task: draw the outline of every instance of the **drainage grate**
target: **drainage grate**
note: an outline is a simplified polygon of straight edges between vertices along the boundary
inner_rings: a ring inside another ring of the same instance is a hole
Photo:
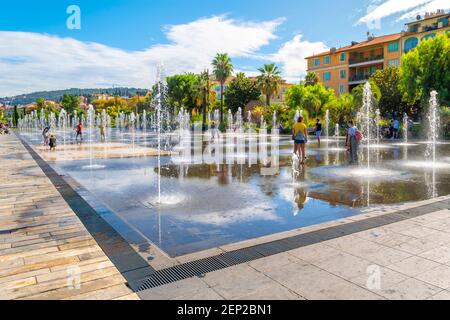
[[[156,272],[142,282],[142,285],[140,286],[138,291],[141,291],[186,279],[197,276],[203,276],[201,275],[229,267],[225,263],[214,257],[199,260],[186,263],[165,269]]]

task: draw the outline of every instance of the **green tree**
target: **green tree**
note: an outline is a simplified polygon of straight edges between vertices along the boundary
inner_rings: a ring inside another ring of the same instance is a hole
[[[292,109],[297,109],[301,107],[303,103],[306,92],[305,85],[303,84],[297,84],[292,86],[287,90],[286,95],[287,97],[286,102],[288,106]]]
[[[287,103],[290,108],[297,109],[301,108],[307,111],[311,116],[316,117],[323,116],[325,112],[326,106],[335,100],[336,98],[333,90],[325,88],[322,84],[318,83],[314,85],[305,86],[302,82],[301,84],[295,85],[288,89],[287,96]]]
[[[364,85],[366,84],[360,84],[360,85],[354,88],[351,93],[353,95],[355,103],[360,107],[362,106],[363,97],[364,91]],[[381,98],[381,91],[379,87],[377,86],[373,80],[370,80],[372,95],[375,106],[378,106],[379,103]]]
[[[227,53],[218,53],[214,59],[212,63],[213,67],[213,71],[216,80],[220,83],[221,91],[220,117],[220,121],[223,122],[223,116],[224,94],[224,85],[227,79],[232,75],[233,71],[233,66],[229,57]]]
[[[330,112],[330,117],[332,122],[336,124],[343,124],[351,120],[354,120],[359,107],[355,99],[355,96],[349,93],[342,94],[336,99],[330,102],[327,106]]]
[[[198,75],[197,76],[196,85],[197,99],[197,103],[201,106],[202,112],[202,124],[204,129],[206,127],[207,111],[209,106],[215,99],[215,94],[213,88],[213,84],[210,77],[209,70],[207,70]]]
[[[263,68],[258,69],[261,74],[258,77],[258,82],[260,86],[261,92],[265,95],[266,99],[266,106],[270,106],[271,101],[271,97],[278,92],[282,80],[281,77],[281,72],[276,65],[272,63],[273,64],[265,64]]]
[[[46,108],[46,106],[45,99],[41,97],[40,97],[36,99],[36,110],[39,111]]]
[[[14,107],[12,119],[13,125],[15,127],[17,127],[18,122],[19,118],[19,115],[17,105],[14,106]]]
[[[243,73],[238,73],[235,78],[229,84],[225,93],[225,101],[228,108],[232,110],[233,113],[237,112],[240,107],[243,111],[249,102],[259,99],[260,95],[260,91],[258,87],[258,83],[250,79]]]
[[[304,107],[305,107],[309,114],[316,118],[324,115],[327,105],[331,103],[336,97],[334,92],[332,89],[328,89],[319,83],[314,85],[305,87]]]
[[[167,84],[167,96],[170,104],[176,106],[176,110],[179,111],[181,108],[186,107],[189,109],[192,109],[192,105],[195,94],[195,85],[197,78],[195,74],[191,73],[187,73],[171,76],[166,78]],[[189,106],[185,106],[186,103]]]
[[[304,84],[306,85],[304,86],[312,86],[317,84],[318,82],[319,84],[319,79],[316,73],[314,72],[308,72],[305,78]]]
[[[439,94],[440,103],[447,106],[450,106],[450,34],[446,33],[438,36],[432,39],[424,40],[413,50],[404,55],[401,60],[400,77],[400,87],[407,101],[412,104],[422,101],[422,102],[427,100],[431,91],[436,90]]]
[[[80,104],[79,97],[77,96],[70,95],[64,94],[62,98],[61,103],[62,108],[64,108],[68,114],[72,114],[79,109]]]
[[[393,66],[383,70],[379,70],[372,75],[371,78],[372,82],[380,89],[380,93],[379,108],[382,114],[394,113],[398,114],[411,113],[409,109],[408,110],[408,105],[404,102],[402,93],[399,86],[400,80],[400,73],[397,67]]]

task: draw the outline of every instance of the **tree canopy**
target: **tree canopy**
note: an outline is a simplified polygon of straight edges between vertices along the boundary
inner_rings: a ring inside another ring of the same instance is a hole
[[[431,39],[421,41],[419,45],[402,57],[400,72],[400,87],[404,94],[404,96],[409,103],[413,104],[419,101],[426,101],[429,97],[430,92],[434,90],[438,91],[440,103],[450,107],[450,34],[446,33]]]
[[[261,94],[258,85],[258,83],[246,77],[244,73],[238,73],[235,78],[229,84],[225,93],[225,102],[227,107],[235,113],[240,107],[243,111],[248,103],[254,100],[258,100]]]

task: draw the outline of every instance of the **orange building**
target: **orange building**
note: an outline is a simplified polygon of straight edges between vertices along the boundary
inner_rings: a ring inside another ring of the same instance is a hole
[[[365,82],[378,70],[400,65],[401,56],[416,47],[421,40],[425,40],[433,37],[439,33],[450,31],[449,22],[450,14],[444,12],[440,10],[435,13],[429,13],[423,18],[418,16],[417,21],[406,24],[407,31],[399,33],[377,37],[368,34],[367,40],[362,42],[353,42],[347,46],[339,48],[333,48],[329,51],[317,54],[306,58],[308,63],[308,72],[314,72],[318,77],[320,82],[328,88],[332,89],[339,95],[344,93],[351,92],[353,88]]]

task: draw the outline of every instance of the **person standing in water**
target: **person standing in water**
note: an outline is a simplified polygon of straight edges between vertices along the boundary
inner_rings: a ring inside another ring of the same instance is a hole
[[[308,141],[308,137],[307,128],[305,124],[304,123],[304,119],[301,115],[301,117],[299,117],[297,123],[294,124],[293,129],[294,150],[294,154],[298,156],[301,160],[301,164],[304,165],[306,158],[306,144]]]
[[[320,119],[317,119],[315,131],[316,136],[318,140],[318,145],[320,149],[321,142],[322,126]]]
[[[347,147],[349,147],[350,157],[350,163],[353,164],[357,164],[358,162],[358,154],[359,142],[357,137],[358,133],[358,130],[353,121],[349,121],[348,124],[349,127],[347,131],[346,144]]]
[[[100,134],[101,142],[105,142],[106,140],[105,131],[105,127],[103,123],[102,122],[99,126]]]
[[[81,119],[75,129],[76,133],[76,142],[78,142],[78,138],[79,136],[82,142],[83,139],[82,133],[83,127],[82,129],[82,124]]]
[[[42,133],[43,139],[43,143],[45,147],[48,146],[49,142],[49,133],[50,129],[49,127],[45,127]]]
[[[393,135],[392,139],[395,140],[393,139],[397,139],[399,138],[399,134],[400,124],[398,119],[394,117],[393,122]]]

